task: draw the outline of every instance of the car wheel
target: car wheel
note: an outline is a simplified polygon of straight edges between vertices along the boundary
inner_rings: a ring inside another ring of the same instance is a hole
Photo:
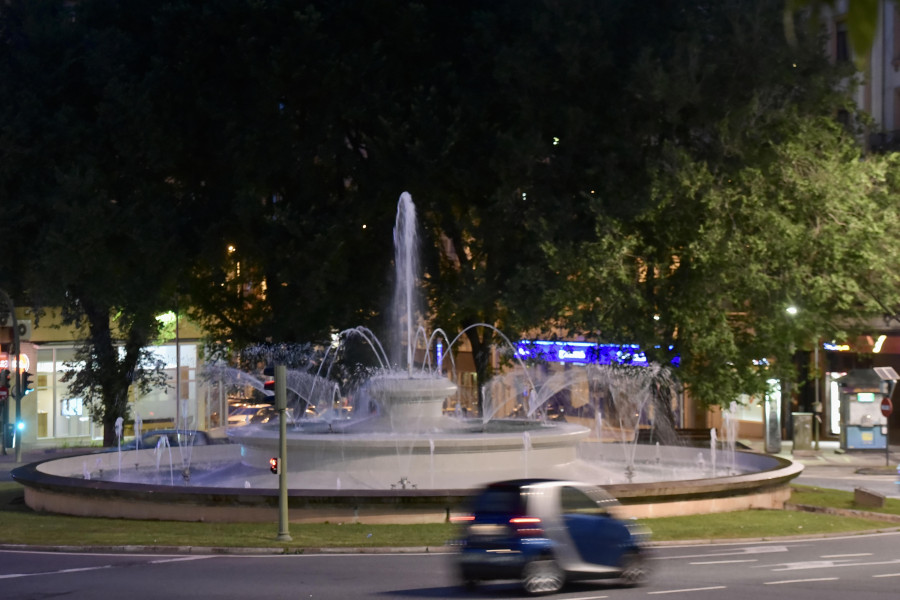
[[[646,583],[649,577],[649,570],[645,557],[640,553],[633,551],[629,551],[624,554],[622,558],[622,564],[621,579],[627,586],[637,586]]]
[[[547,594],[557,592],[563,587],[564,581],[564,574],[553,558],[536,559],[526,564],[523,570],[522,584],[526,592],[533,595],[538,594]]]

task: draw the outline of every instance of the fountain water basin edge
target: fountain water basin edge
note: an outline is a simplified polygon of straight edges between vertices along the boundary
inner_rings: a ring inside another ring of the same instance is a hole
[[[17,468],[12,473],[13,479],[25,487],[25,503],[35,511],[80,516],[136,519],[223,522],[276,522],[278,513],[277,476],[269,475],[276,488],[204,486],[193,477],[190,485],[168,486],[78,477],[86,461],[94,461],[98,455],[92,454],[50,460]],[[780,457],[738,451],[735,460],[747,473],[698,479],[609,484],[603,486],[621,502],[620,517],[647,518],[755,509],[781,509],[790,497],[790,481],[801,474],[803,465]],[[474,488],[316,489],[291,486],[289,493],[289,520],[296,523],[312,522],[411,523],[444,522],[461,510]],[[195,464],[206,469],[224,468],[240,460],[241,445],[229,444],[193,448]],[[124,468],[156,468],[152,450],[128,451],[135,455],[123,460]],[[666,455],[674,459],[694,460],[697,448],[665,447]],[[637,461],[652,462],[656,449],[651,446],[639,445],[636,454]],[[557,478],[567,478],[563,472]]]

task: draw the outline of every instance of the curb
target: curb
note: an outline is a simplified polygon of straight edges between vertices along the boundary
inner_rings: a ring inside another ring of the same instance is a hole
[[[76,553],[154,554],[165,555],[253,555],[260,556],[267,555],[278,556],[301,555],[376,554],[450,554],[456,551],[453,546],[396,547],[313,547],[292,549],[286,548],[176,546],[141,546],[135,545],[113,546],[80,546],[66,545],[62,546],[46,545],[0,544],[0,550],[5,551]]]

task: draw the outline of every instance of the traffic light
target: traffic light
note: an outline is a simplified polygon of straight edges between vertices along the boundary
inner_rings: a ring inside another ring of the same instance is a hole
[[[278,457],[273,457],[269,459],[269,464],[271,473],[276,474],[280,474],[279,467],[279,461]]]
[[[0,387],[9,388],[10,386],[10,372],[8,369],[0,370]]]
[[[264,382],[264,390],[268,392],[272,392],[273,393],[268,395],[274,395],[275,387],[275,383],[274,374],[275,370],[274,366],[270,365],[264,368],[263,373],[266,378]]]
[[[22,373],[22,396],[26,395],[34,390],[33,385],[33,374],[27,371]]]

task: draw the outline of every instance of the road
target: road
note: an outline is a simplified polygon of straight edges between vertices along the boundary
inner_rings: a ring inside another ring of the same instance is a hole
[[[495,583],[467,592],[455,583],[451,554],[340,554],[269,556],[48,553],[5,551],[0,552],[0,589],[5,600],[65,597],[70,600],[124,597],[133,600],[286,598],[347,600],[360,598],[413,600],[443,598],[523,598],[520,588],[512,583]],[[568,600],[669,597],[711,600],[757,600],[761,597],[776,596],[797,600],[896,599],[900,573],[900,532],[874,535],[810,539],[788,539],[775,542],[661,547],[654,549],[654,575],[649,585],[629,590],[612,584],[575,583],[553,598]]]

